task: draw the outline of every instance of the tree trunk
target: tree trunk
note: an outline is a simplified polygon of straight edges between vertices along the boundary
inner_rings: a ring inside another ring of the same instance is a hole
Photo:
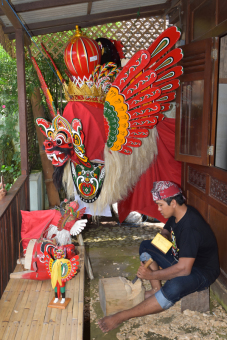
[[[49,204],[50,208],[60,204],[60,200],[58,192],[55,186],[54,185],[52,177],[54,170],[53,166],[51,162],[47,157],[45,152],[43,149],[43,143],[46,139],[46,138],[41,132],[38,126],[36,124],[36,129],[39,145],[39,149],[42,165],[44,176],[45,183],[48,197]],[[41,96],[39,87],[38,89],[37,87],[31,97],[31,101],[34,120],[36,120],[36,118],[45,118],[44,111],[42,105],[40,105],[41,101]]]

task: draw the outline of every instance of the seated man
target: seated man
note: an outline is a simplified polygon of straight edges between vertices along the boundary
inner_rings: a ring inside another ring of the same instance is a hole
[[[175,183],[164,181],[159,182],[155,182],[152,190],[153,200],[158,204],[158,209],[163,216],[168,219],[161,233],[163,236],[172,241],[173,246],[165,255],[151,244],[151,240],[141,242],[140,253],[141,265],[138,270],[137,274],[138,278],[150,280],[152,289],[145,293],[145,300],[138,305],[128,310],[123,311],[99,320],[99,326],[104,333],[115,328],[121,323],[131,318],[157,313],[169,308],[183,297],[194,292],[203,290],[210,286],[217,278],[220,272],[216,239],[211,229],[197,210],[194,208],[185,204],[181,189]],[[143,262],[151,257],[153,261],[149,268],[145,268]],[[161,287],[161,280],[166,280],[165,284]]]

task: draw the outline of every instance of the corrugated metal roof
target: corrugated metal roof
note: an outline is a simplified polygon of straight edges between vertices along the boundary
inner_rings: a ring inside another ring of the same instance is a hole
[[[45,9],[41,10],[29,11],[31,12],[18,13],[18,14],[23,20],[26,24],[28,24],[36,22],[42,22],[46,21],[57,20],[66,18],[75,17],[88,14],[87,13],[87,3],[83,3],[81,4],[71,5]],[[8,27],[12,25],[7,16],[1,16],[2,22],[3,20],[4,25]],[[27,0],[22,0],[25,1]]]
[[[95,14],[120,10],[123,10],[131,8],[141,7],[154,5],[158,5],[166,3],[167,0],[139,0],[141,1],[135,0],[103,0],[101,1],[94,2],[93,1],[92,6],[91,14]]]

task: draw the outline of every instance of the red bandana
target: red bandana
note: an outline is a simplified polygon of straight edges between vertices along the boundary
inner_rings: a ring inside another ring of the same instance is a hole
[[[153,198],[154,201],[161,200],[169,197],[173,197],[181,193],[182,193],[182,191],[175,183],[167,181],[161,181],[157,182],[154,182],[152,191],[151,191]]]

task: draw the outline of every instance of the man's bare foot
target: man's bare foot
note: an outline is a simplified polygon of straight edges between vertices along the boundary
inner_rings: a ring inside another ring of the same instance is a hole
[[[146,299],[155,294],[158,290],[159,289],[156,288],[149,290],[145,292],[145,299]]]
[[[118,327],[118,325],[122,323],[124,320],[120,317],[120,313],[116,313],[116,314],[109,316],[103,318],[98,321],[98,324],[101,330],[105,333]]]

